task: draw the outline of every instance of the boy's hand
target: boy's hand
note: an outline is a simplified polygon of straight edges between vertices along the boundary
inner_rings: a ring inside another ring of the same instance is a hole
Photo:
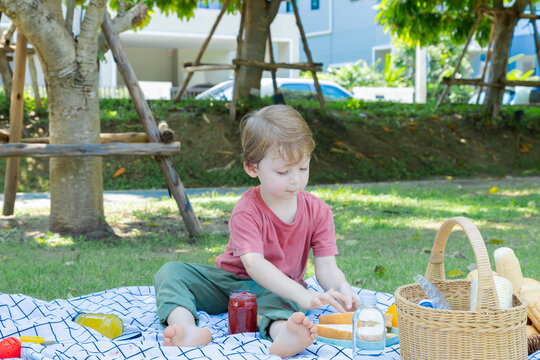
[[[348,283],[341,283],[337,288],[338,292],[343,296],[344,300],[341,300],[341,304],[346,311],[351,312],[355,310],[360,307],[360,300],[358,295],[353,293],[352,289]]]
[[[302,308],[310,310],[319,308],[324,305],[328,304],[332,306],[337,310],[342,313],[346,311],[342,304],[346,303],[347,299],[345,295],[333,289],[330,289],[324,293],[317,292],[309,290],[308,291],[309,296],[298,303]]]

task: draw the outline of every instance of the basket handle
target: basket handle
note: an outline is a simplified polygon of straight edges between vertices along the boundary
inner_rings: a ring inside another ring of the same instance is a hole
[[[477,227],[468,219],[464,217],[455,217],[449,219],[444,222],[438,231],[433,246],[425,277],[429,280],[445,280],[444,261],[444,253],[446,244],[449,236],[455,225],[459,225],[465,232],[473,249],[476,259],[478,271],[478,279],[477,310],[482,309],[492,310],[499,309],[499,303],[490,263],[486,247],[482,237]]]

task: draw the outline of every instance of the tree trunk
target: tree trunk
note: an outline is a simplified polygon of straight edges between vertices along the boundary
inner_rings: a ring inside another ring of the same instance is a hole
[[[240,57],[243,60],[251,60],[264,61],[266,49],[266,43],[268,35],[269,26],[275,17],[279,6],[280,0],[271,0],[270,2],[261,0],[249,0],[244,2],[242,6],[246,6],[244,25],[244,41]],[[259,67],[241,66],[238,72],[238,77],[235,81],[239,81],[239,97],[248,97],[253,89],[259,90],[263,70]]]
[[[0,75],[2,79],[4,86],[4,90],[7,99],[11,99],[12,79],[12,75],[13,77],[12,71],[7,58],[7,53],[4,49],[0,49]]]
[[[514,29],[519,19],[517,16],[523,12],[528,3],[528,0],[517,0],[512,7],[513,12],[500,12],[495,14],[493,28],[493,49],[491,55],[490,65],[488,75],[488,82],[495,83],[499,83],[506,79],[511,42],[513,37]],[[486,91],[486,95],[484,103],[484,108],[491,113],[494,118],[499,114],[502,102],[504,92],[504,88],[487,87]],[[503,1],[496,1],[493,8],[499,9],[503,9]]]
[[[494,20],[494,30],[493,47],[488,76],[488,82],[499,83],[506,79],[510,47],[514,29],[518,19],[515,15],[498,15]],[[486,88],[486,97],[484,103],[484,108],[495,116],[499,113],[505,88],[491,87]]]
[[[50,158],[50,179],[51,207],[49,225],[51,231],[66,234],[88,234],[92,233],[97,236],[106,235],[110,230],[104,219],[103,204],[102,161],[101,157],[83,157],[79,158]],[[100,120],[99,115],[97,65],[94,79],[85,79],[82,85],[77,70],[68,78],[50,75],[46,77],[47,89],[48,96],[50,144],[100,144]]]

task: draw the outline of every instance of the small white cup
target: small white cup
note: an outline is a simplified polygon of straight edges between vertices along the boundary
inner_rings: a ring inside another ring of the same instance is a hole
[[[494,280],[499,302],[500,309],[507,309],[512,307],[512,298],[513,290],[511,281],[503,277],[497,276],[493,276]],[[471,281],[470,306],[471,311],[475,310],[477,302],[478,288],[478,279],[476,278]]]

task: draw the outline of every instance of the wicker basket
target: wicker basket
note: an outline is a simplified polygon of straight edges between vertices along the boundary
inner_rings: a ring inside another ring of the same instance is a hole
[[[406,360],[414,359],[431,360],[447,359],[510,360],[527,359],[526,306],[519,297],[513,295],[513,307],[508,309],[499,309],[495,286],[488,255],[482,236],[475,225],[465,217],[456,217],[445,221],[437,233],[425,276],[446,296],[452,310],[431,309],[416,304],[426,296],[419,284],[400,286],[395,293],[397,316],[399,328],[401,359]],[[444,269],[444,249],[450,233],[456,224],[461,226],[465,232],[475,253],[479,275],[478,297],[476,311],[470,311],[470,280],[445,280]]]

